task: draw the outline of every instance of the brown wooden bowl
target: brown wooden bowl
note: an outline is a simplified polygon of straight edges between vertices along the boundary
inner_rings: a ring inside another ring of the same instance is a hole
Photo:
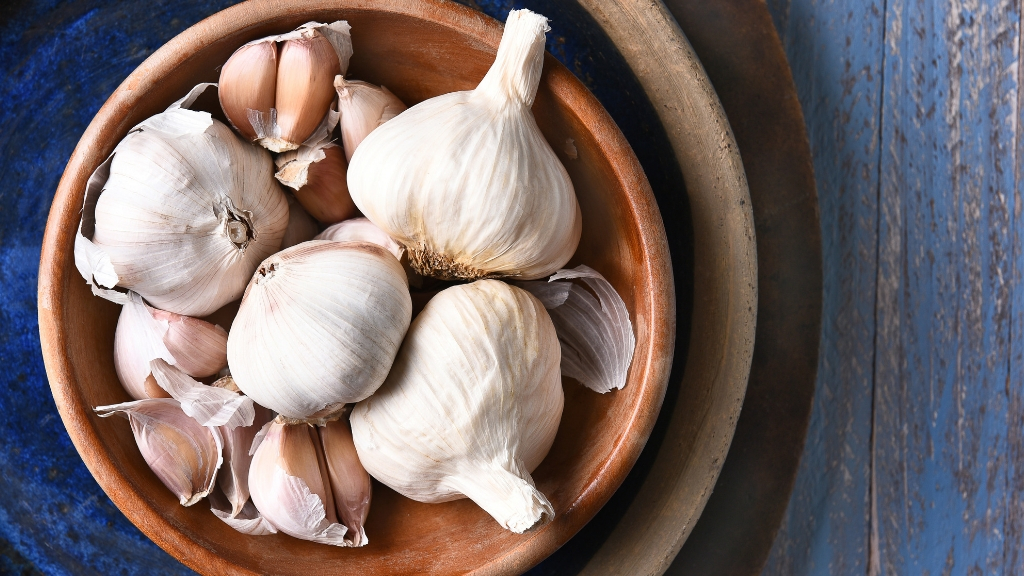
[[[148,468],[124,419],[98,419],[92,407],[130,400],[114,374],[112,341],[119,307],[92,295],[73,264],[73,242],[88,177],[134,125],[180,98],[196,83],[217,80],[218,68],[237,47],[250,40],[290,30],[306,21],[347,19],[352,25],[355,54],[348,75],[388,87],[409,105],[449,91],[472,89],[489,69],[501,36],[502,24],[468,8],[442,0],[254,2],[232,7],[190,28],[157,51],[119,86],[93,120],[71,157],[57,191],[46,228],[39,277],[39,320],[43,354],[55,401],[69,433],[88,467],[115,504],[150,538],[188,566],[203,573],[260,574],[359,573],[363,574],[506,573],[523,571],[546,557],[576,533],[612,495],[633,465],[650,433],[665,394],[675,337],[675,306],[672,273],[662,220],[647,181],[633,152],[602,106],[573,75],[548,54],[534,110],[539,126],[566,166],[576,188],[583,216],[583,238],[571,265],[585,263],[603,273],[623,296],[633,321],[638,343],[626,388],[600,396],[571,381],[565,381],[566,407],[553,449],[532,476],[557,513],[553,522],[521,536],[506,531],[470,500],[428,505],[409,500],[377,484],[367,527],[371,544],[360,549],[344,549],[297,540],[282,534],[263,537],[242,536],[217,519],[203,502],[185,509]],[[569,137],[575,145],[574,159],[565,151]]]

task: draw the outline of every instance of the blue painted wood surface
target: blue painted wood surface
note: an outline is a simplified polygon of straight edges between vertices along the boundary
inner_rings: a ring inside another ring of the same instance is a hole
[[[1021,492],[1024,487],[1021,355],[1022,304],[1020,230],[1021,198],[1019,125],[1020,2],[945,2],[772,0],[769,4],[790,58],[812,144],[822,216],[825,287],[822,350],[817,395],[805,452],[787,516],[764,573],[773,574],[1020,574],[1023,569]]]

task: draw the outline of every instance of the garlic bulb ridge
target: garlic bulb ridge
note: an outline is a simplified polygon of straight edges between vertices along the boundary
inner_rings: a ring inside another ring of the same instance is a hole
[[[472,279],[494,277],[541,278],[566,264],[578,245],[582,229],[580,211],[568,173],[542,135],[530,109],[538,87],[543,60],[547,19],[528,10],[511,11],[493,66],[475,90],[442,95],[413,106],[371,132],[353,154],[348,173],[349,190],[355,204],[365,216],[407,248],[413,268],[421,274],[446,279]]]
[[[384,385],[372,396],[356,405],[351,416],[352,432],[359,459],[372,476],[407,497],[423,502],[441,502],[468,496],[506,528],[520,534],[544,518],[551,520],[554,511],[546,496],[537,490],[530,475],[547,454],[557,431],[564,402],[559,371],[560,350],[554,328],[542,304],[525,291],[499,281],[485,280],[446,289],[431,299],[413,323]]]
[[[108,162],[98,169],[87,190],[81,230],[76,239],[76,263],[86,280],[108,289],[117,286],[133,290],[159,309],[189,316],[203,316],[238,298],[259,262],[279,248],[288,219],[287,201],[272,177],[273,164],[267,152],[240,141],[229,129],[206,113],[185,108],[209,85],[201,85],[166,111],[143,122],[119,143]]]
[[[289,419],[317,421],[332,417],[348,404],[369,396],[383,383],[411,320],[411,300],[404,270],[392,254],[373,244],[309,241],[277,253],[264,261],[248,286],[228,337],[228,360],[231,374],[240,389],[253,400]]]

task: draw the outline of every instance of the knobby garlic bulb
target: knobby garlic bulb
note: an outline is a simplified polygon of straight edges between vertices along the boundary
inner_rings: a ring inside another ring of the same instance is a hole
[[[410,108],[368,134],[352,157],[348,173],[349,191],[360,212],[407,248],[413,268],[421,274],[446,279],[471,279],[508,276],[529,279],[544,277],[563,266],[576,250],[581,234],[581,215],[569,175],[541,133],[531,111],[541,75],[547,19],[527,10],[513,10],[509,15],[494,64],[475,90],[437,96]]]
[[[334,77],[346,72],[352,52],[350,26],[344,20],[328,24],[310,22],[289,33],[260,39],[249,43],[236,50],[221,69],[219,95],[222,108],[232,125],[244,136],[275,152],[294,150],[308,140],[324,119],[336,97],[333,86]]]
[[[411,320],[411,300],[404,270],[394,255],[374,244],[309,241],[277,253],[264,261],[248,286],[228,337],[228,364],[237,386],[255,401],[289,419],[320,421],[337,413],[348,403],[359,401],[373,393],[385,379]]]
[[[536,489],[530,474],[547,455],[557,431],[564,402],[559,369],[560,349],[553,325],[541,303],[526,291],[495,280],[485,280],[446,289],[430,300],[410,328],[385,384],[372,396],[356,405],[350,418],[358,458],[372,476],[407,497],[424,502],[441,502],[468,496],[507,529],[521,534],[544,517],[554,517],[549,500]]]
[[[240,296],[257,265],[280,246],[289,217],[286,199],[273,178],[273,163],[268,152],[239,140],[228,127],[212,118],[209,113],[186,109],[209,85],[200,85],[169,109],[139,124],[120,142],[109,159],[90,177],[75,253],[76,266],[98,294],[115,299],[108,289],[118,286],[137,292],[156,308],[188,316],[205,316]]]

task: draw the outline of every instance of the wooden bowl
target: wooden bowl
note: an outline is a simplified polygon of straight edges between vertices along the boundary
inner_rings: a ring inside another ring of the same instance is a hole
[[[468,8],[441,0],[250,2],[225,10],[183,32],[147,59],[111,96],[89,126],[71,158],[56,193],[44,236],[39,279],[39,320],[43,354],[55,401],[71,438],[100,485],[132,522],[163,548],[196,571],[213,574],[406,573],[506,573],[523,571],[549,555],[581,528],[613,494],[631,468],[649,436],[665,394],[675,337],[675,307],[672,273],[662,220],[648,183],[632,150],[601,105],[576,78],[548,54],[534,113],[543,132],[568,169],[581,204],[584,237],[570,266],[583,262],[603,273],[623,296],[633,321],[638,343],[626,388],[600,396],[571,381],[565,381],[566,406],[555,445],[533,476],[539,489],[552,501],[556,515],[553,522],[522,535],[507,532],[470,500],[430,505],[413,502],[377,484],[367,526],[370,545],[354,550],[305,542],[281,534],[263,537],[242,536],[214,517],[205,502],[184,509],[144,463],[126,420],[97,418],[92,407],[130,400],[116,377],[113,364],[113,336],[119,307],[92,295],[73,263],[73,244],[87,179],[131,127],[180,98],[196,83],[217,80],[218,68],[236,48],[250,40],[290,30],[306,21],[347,19],[352,26],[355,53],[348,76],[385,85],[409,105],[442,93],[473,88],[490,66],[501,36],[502,24]]]

